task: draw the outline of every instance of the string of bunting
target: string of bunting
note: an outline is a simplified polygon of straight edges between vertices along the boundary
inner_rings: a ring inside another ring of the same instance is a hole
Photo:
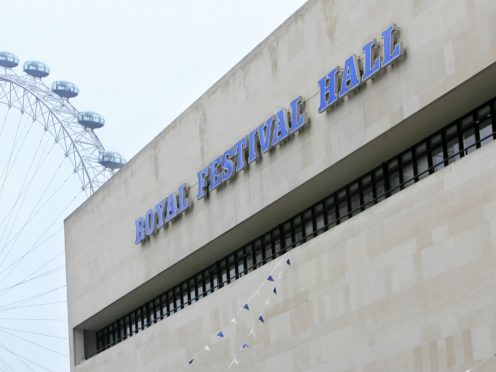
[[[251,319],[251,325],[248,334],[235,352],[227,369],[231,369],[234,365],[239,365],[239,357],[242,352],[250,348],[251,339],[256,338],[256,326],[265,326],[266,320],[265,311],[270,305],[270,296],[274,296],[278,295],[277,282],[281,280],[283,273],[282,269],[278,274],[276,282],[276,271],[283,265],[288,268],[293,264],[289,254],[285,254],[276,264],[272,269],[269,274],[238,310],[229,323],[235,328],[238,326],[238,321],[243,313]],[[187,368],[197,363],[200,356],[204,353],[210,353],[215,345],[219,343],[225,342],[226,337],[229,335],[235,336],[234,332],[229,332],[225,329],[220,329],[215,334],[212,341],[201,349],[194,355],[189,358],[185,366]],[[270,286],[270,292],[267,293],[267,297],[262,308],[257,312],[251,305],[254,299],[259,296],[261,291],[268,283]]]

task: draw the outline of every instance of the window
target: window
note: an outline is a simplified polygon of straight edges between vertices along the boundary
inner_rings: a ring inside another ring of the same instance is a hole
[[[316,230],[317,234],[320,234],[324,232],[325,223],[324,212],[323,203],[321,202],[314,206],[314,211],[316,226]]]
[[[476,139],[475,138],[475,130],[473,118],[472,114],[462,119],[461,124],[463,136],[463,144],[466,154],[470,153],[476,149],[475,144]]]
[[[165,317],[169,316],[212,292],[244,275],[289,250],[303,243],[407,187],[452,163],[487,143],[492,142],[495,138],[496,124],[493,119],[495,99],[461,118],[390,159],[350,183],[331,193],[325,198],[283,221],[277,221],[265,232],[228,255],[213,263],[178,285],[168,289],[160,296],[146,302],[140,307],[97,331],[95,336],[98,351],[103,350]]]
[[[493,140],[493,120],[489,103],[478,110],[476,114],[476,124],[478,125],[480,141],[481,141],[481,145],[487,144]]]
[[[339,192],[337,196],[338,212],[339,223],[341,223],[348,219],[348,203],[346,190],[343,190]]]
[[[429,169],[430,167],[427,152],[427,147],[425,141],[414,148],[415,160],[415,164],[417,180],[421,179],[425,177],[429,174]]]

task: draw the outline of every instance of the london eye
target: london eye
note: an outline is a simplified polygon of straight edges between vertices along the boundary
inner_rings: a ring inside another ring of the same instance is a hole
[[[96,132],[105,125],[105,118],[100,114],[89,110],[80,112],[70,101],[79,95],[79,88],[71,81],[57,80],[47,84],[51,69],[47,64],[34,60],[21,61],[11,52],[0,52],[0,371],[23,371],[54,370],[58,364],[64,368],[68,364],[65,279],[62,222],[68,213],[105,183],[125,162],[124,158],[116,152],[106,151]]]

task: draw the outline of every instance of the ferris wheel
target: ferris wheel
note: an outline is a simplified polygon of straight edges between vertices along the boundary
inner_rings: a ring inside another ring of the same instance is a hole
[[[77,203],[82,203],[127,162],[119,153],[106,150],[95,132],[106,124],[104,116],[92,111],[79,111],[70,101],[80,93],[78,87],[69,81],[61,80],[53,81],[49,86],[44,80],[51,74],[48,65],[42,62],[31,60],[24,62],[20,71],[18,57],[12,53],[0,51],[0,371],[59,371],[68,370],[65,279],[65,268],[63,242],[63,219]]]
[[[113,171],[123,166],[126,162],[118,153],[106,151],[93,130],[103,127],[105,120],[100,114],[92,112],[79,112],[68,100],[79,95],[79,88],[74,84],[67,81],[53,81],[51,89],[41,80],[49,75],[51,69],[45,64],[38,61],[26,61],[22,67],[26,75],[17,75],[13,69],[19,65],[19,59],[14,54],[7,52],[0,52],[0,74],[0,103],[5,104],[10,108],[16,108],[22,113],[31,117],[33,121],[41,124],[45,130],[53,136],[56,142],[60,144],[65,155],[74,166],[74,172],[78,174],[83,188],[91,195],[97,189],[112,175]]]

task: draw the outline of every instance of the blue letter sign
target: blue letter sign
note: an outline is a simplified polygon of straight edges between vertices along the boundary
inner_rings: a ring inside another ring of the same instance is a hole
[[[382,32],[383,44],[382,51],[382,55],[378,55],[378,45],[375,40],[370,41],[362,48],[363,54],[363,66],[360,66],[359,59],[354,55],[347,58],[344,63],[344,68],[336,67],[318,81],[320,93],[320,101],[319,112],[323,112],[328,110],[335,106],[340,99],[347,95],[371,78],[377,75],[380,70],[384,69],[403,55],[403,49],[401,44],[398,39],[398,28],[394,25],[392,25]]]
[[[197,200],[205,199],[215,190],[220,190],[232,181],[236,175],[259,161],[272,150],[289,142],[290,138],[308,126],[309,120],[305,112],[305,100],[301,97],[297,97],[290,102],[289,109],[280,109],[223,152],[219,154],[207,165],[196,174],[198,187],[197,192]],[[350,96],[369,80],[374,78],[401,57],[405,53],[403,47],[399,40],[399,31],[395,25],[391,25],[382,32],[382,47],[374,38],[362,47],[362,57],[352,55],[345,59],[343,67],[335,67],[318,81],[320,102],[318,112],[328,111],[346,96]],[[184,184],[178,188],[177,193],[171,193],[152,208],[146,210],[145,214],[135,220],[135,243],[140,244],[159,230],[168,226],[192,206],[188,199],[188,186]]]

